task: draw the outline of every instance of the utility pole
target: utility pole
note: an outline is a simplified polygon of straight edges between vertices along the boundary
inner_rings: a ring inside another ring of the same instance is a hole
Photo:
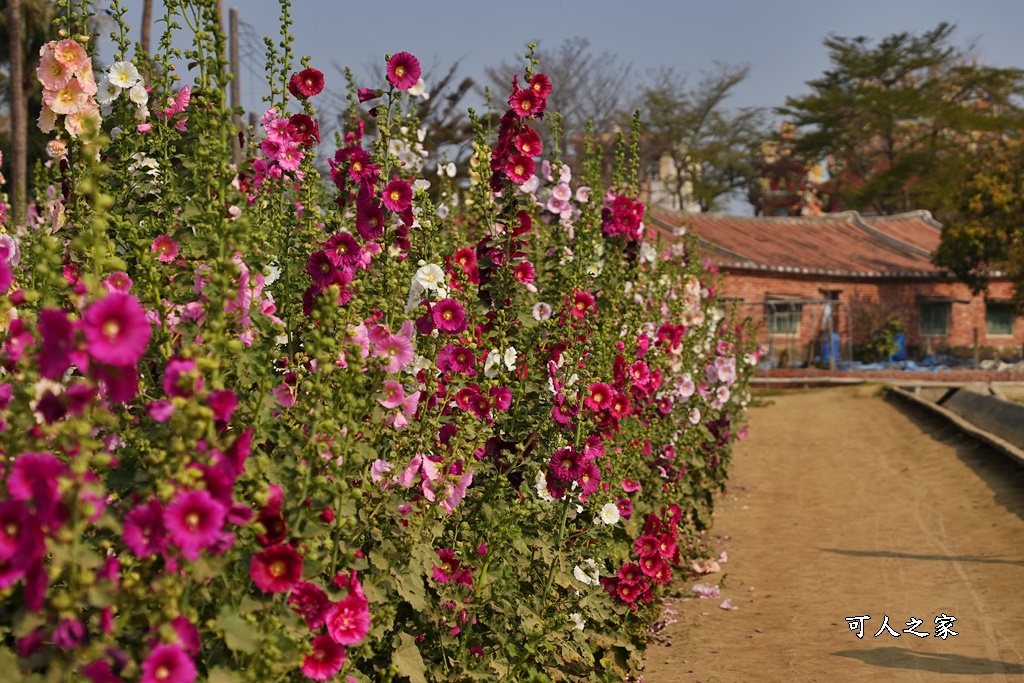
[[[238,13],[237,8],[233,7],[229,9],[230,53],[230,67],[232,75],[230,86],[230,104],[233,109],[239,107],[241,98],[240,89],[240,66],[238,30]],[[237,134],[232,137],[232,158],[237,170],[241,166],[243,159],[242,155],[243,149]],[[242,130],[243,124],[241,116],[236,113],[232,118],[238,132]]]
[[[143,53],[148,57],[150,56],[152,16],[153,8],[153,0],[144,0],[143,5],[141,36],[141,45]]]
[[[12,182],[13,192],[11,196],[12,224],[16,225],[21,222],[26,207],[27,159],[27,111],[23,67],[23,21],[21,7],[21,0],[8,0],[7,9],[8,14],[9,52],[8,56],[10,69],[9,79],[12,164]]]

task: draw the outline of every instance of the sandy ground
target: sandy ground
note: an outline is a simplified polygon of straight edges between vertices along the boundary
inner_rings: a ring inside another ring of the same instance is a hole
[[[1024,681],[1024,469],[960,434],[935,417],[880,396],[877,386],[796,391],[767,399],[772,404],[751,410],[751,436],[738,446],[729,489],[720,500],[711,537],[716,548],[729,553],[722,572],[702,580],[723,585],[718,599],[684,599],[668,603],[667,615],[678,620],[663,632],[671,646],[653,645],[648,652],[646,683],[860,681],[1009,683]],[[934,619],[943,614],[954,616],[956,636],[936,637]],[[845,618],[870,615],[860,640]],[[912,617],[921,620],[924,639],[903,631]],[[898,637],[881,630],[885,615]],[[730,597],[737,610],[723,610],[718,605]]]

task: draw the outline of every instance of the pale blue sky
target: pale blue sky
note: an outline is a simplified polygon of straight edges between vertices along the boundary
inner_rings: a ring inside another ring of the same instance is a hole
[[[482,78],[482,67],[522,54],[530,40],[553,46],[574,35],[590,38],[594,50],[615,52],[641,75],[648,69],[664,65],[695,74],[712,67],[714,60],[751,64],[751,77],[736,90],[731,104],[779,106],[786,96],[805,93],[805,82],[821,74],[828,62],[821,40],[828,33],[877,37],[904,30],[923,31],[944,20],[956,24],[960,45],[975,41],[982,61],[995,66],[1024,66],[1024,3],[1014,0],[822,0],[709,0],[684,2],[659,0],[585,0],[496,2],[485,0],[395,0],[348,2],[341,0],[292,0],[297,53],[313,55],[313,64],[326,73],[329,86],[341,91],[343,83],[331,64],[350,65],[359,73],[387,52],[410,51],[425,64],[444,67],[461,57],[461,74]],[[238,7],[241,19],[263,34],[276,35],[279,12],[278,0],[224,0],[225,7]],[[243,98],[257,103],[262,92],[251,73],[243,71]],[[124,0],[136,39],[142,0]]]

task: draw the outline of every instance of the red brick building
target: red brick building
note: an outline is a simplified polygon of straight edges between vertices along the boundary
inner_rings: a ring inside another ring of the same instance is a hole
[[[822,351],[828,333],[838,333],[841,343],[840,357],[849,358],[854,345],[863,343],[890,317],[900,318],[910,357],[919,356],[929,351],[971,357],[976,340],[984,357],[1019,358],[1024,347],[1024,322],[1011,306],[1012,284],[1005,279],[993,278],[987,294],[976,296],[944,270],[931,263],[931,256],[940,243],[941,227],[926,210],[891,216],[863,216],[856,212],[833,213],[817,217],[741,217],[710,214],[678,214],[652,208],[647,221],[668,234],[681,225],[696,234],[708,254],[724,274],[721,293],[737,302],[739,313],[762,320],[761,340],[771,344],[776,355],[786,352],[791,360],[811,360]]]

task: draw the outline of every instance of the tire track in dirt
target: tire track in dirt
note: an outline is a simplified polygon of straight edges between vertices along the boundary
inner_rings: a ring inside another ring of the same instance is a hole
[[[671,600],[666,607],[677,621],[664,632],[671,647],[652,645],[648,652],[646,683],[704,682],[904,681],[921,683],[983,680],[987,683],[1023,681],[1024,586],[1024,470],[930,415],[881,397],[877,386],[788,392],[751,411],[750,438],[738,445],[728,491],[719,500],[712,537],[716,549],[729,552],[724,585],[717,600]],[[956,617],[954,637],[936,638],[934,618],[944,613]],[[861,640],[849,629],[846,617],[869,615]],[[921,620],[925,639],[903,632],[912,616]],[[885,615],[899,637],[880,630]],[[732,598],[736,611],[718,609],[724,598]],[[686,581],[719,582],[721,574]]]

